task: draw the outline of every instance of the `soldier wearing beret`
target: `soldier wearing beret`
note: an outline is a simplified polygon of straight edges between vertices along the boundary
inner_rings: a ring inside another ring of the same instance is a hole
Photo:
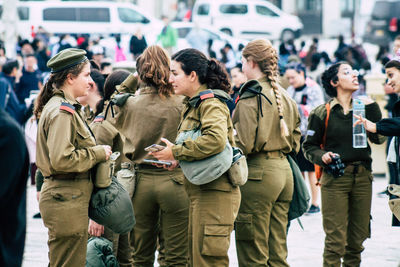
[[[77,97],[87,94],[90,85],[93,81],[90,76],[90,65],[84,50],[70,48],[63,50],[50,59],[47,65],[51,70],[51,75],[37,99],[34,113],[39,120],[37,139],[37,165],[45,178],[41,191],[39,205],[44,224],[48,229],[48,241],[50,266],[84,266],[86,261],[86,248],[88,233],[88,206],[93,187],[90,175],[90,169],[98,163],[107,160],[111,153],[111,148],[106,145],[97,145],[91,132],[84,120],[81,111],[81,105],[76,101]]]

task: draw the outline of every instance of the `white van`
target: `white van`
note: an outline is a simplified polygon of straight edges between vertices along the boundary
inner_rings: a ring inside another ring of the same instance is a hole
[[[273,40],[279,39],[286,40],[299,37],[300,36],[303,25],[298,17],[285,13],[281,10],[269,2],[258,0],[251,1],[247,0],[197,0],[194,6],[192,16],[192,21],[201,25],[209,25],[233,36],[247,39],[266,38]]]
[[[50,1],[38,2],[34,2],[18,2],[17,4],[19,19],[18,26],[19,34],[24,38],[30,37],[31,31],[35,31],[40,26],[50,33],[56,34],[98,34],[102,35],[119,34],[134,34],[139,26],[150,44],[154,42],[157,34],[161,32],[163,25],[162,21],[152,17],[135,5],[128,3],[97,1],[76,1],[66,2]],[[2,8],[0,1],[0,20]]]

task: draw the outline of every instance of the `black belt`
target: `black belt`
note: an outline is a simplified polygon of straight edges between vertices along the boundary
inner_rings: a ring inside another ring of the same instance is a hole
[[[135,167],[135,169],[163,169],[156,166],[148,164],[136,164]]]

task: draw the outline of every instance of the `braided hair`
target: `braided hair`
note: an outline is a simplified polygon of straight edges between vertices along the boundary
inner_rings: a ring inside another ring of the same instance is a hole
[[[254,40],[248,43],[243,50],[242,55],[247,60],[253,60],[259,67],[262,72],[266,77],[272,88],[276,99],[277,106],[280,122],[281,136],[288,136],[289,134],[288,128],[283,116],[284,112],[282,102],[282,96],[277,84],[278,84],[278,77],[279,73],[278,68],[278,56],[276,51],[270,42],[265,40],[257,39],[259,40]]]

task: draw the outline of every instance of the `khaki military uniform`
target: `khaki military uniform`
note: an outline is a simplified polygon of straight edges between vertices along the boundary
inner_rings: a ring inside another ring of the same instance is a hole
[[[282,138],[276,100],[273,90],[264,77],[258,81],[262,88],[262,93],[270,99],[271,104],[261,97],[263,117],[259,109],[257,96],[238,100],[233,117],[234,127],[237,133],[235,137],[236,143],[243,151],[247,158],[249,173],[247,183],[241,187],[242,200],[235,227],[236,244],[239,266],[288,266],[286,259],[287,253],[286,237],[288,220],[288,212],[293,193],[293,180],[291,168],[285,155],[293,150],[298,151],[301,133],[299,128],[300,120],[296,103],[288,96],[285,90],[279,87],[282,97],[283,115],[289,131],[289,136]]]
[[[370,219],[373,177],[371,173],[371,166],[372,160],[370,147],[354,149],[352,145],[352,124],[353,116],[352,111],[344,115],[343,108],[335,97],[330,102],[331,111],[326,132],[326,142],[324,150],[320,148],[325,128],[326,109],[324,104],[314,109],[310,115],[306,139],[303,145],[305,156],[312,162],[323,166],[322,155],[329,151],[339,154],[342,161],[346,166],[343,176],[336,178],[324,171],[321,180],[321,194],[323,225],[326,236],[325,241],[323,266],[327,267],[352,266],[360,266],[361,260],[361,253],[364,249],[362,244],[370,235]],[[365,106],[366,118],[374,122],[381,120],[381,112],[376,102]],[[368,137],[371,142],[379,144],[384,142],[385,138],[377,134],[368,133]]]
[[[133,248],[133,256],[134,266],[153,266],[157,240],[160,224],[165,248],[165,265],[170,266],[186,266],[188,261],[187,234],[189,207],[189,201],[183,185],[184,178],[180,168],[171,172],[165,169],[142,163],[142,159],[150,157],[144,148],[160,141],[162,137],[172,140],[176,139],[182,106],[183,97],[173,96],[167,97],[159,96],[156,89],[149,87],[142,87],[138,96],[134,97],[129,97],[122,107],[115,106],[116,117],[112,118],[111,114],[107,114],[107,119],[127,138],[123,149],[125,156],[135,163],[137,185],[133,198],[133,204],[136,220],[136,224],[131,234],[131,244]]]
[[[119,131],[109,122],[104,120],[104,115],[103,113],[95,117],[90,126],[96,138],[97,144],[105,145],[109,145],[112,149],[113,152],[119,151],[121,153],[120,157],[116,160],[115,169],[115,173],[121,169],[121,162],[127,162],[131,161],[122,154],[125,137],[121,135]],[[128,267],[132,266],[133,262],[132,257],[132,251],[130,245],[129,233],[119,235],[115,233],[111,230],[106,227],[103,236],[113,242],[113,251],[121,267]],[[131,194],[131,192],[127,192]]]
[[[41,191],[39,205],[44,224],[48,229],[48,238],[50,266],[84,266],[86,259],[86,248],[88,232],[88,207],[93,185],[89,173],[90,169],[96,164],[106,160],[104,148],[96,143],[82,117],[80,104],[60,90],[55,89],[55,94],[44,107],[39,123],[37,139],[37,165],[45,178]]]
[[[229,266],[228,250],[230,242],[230,235],[233,229],[234,223],[240,203],[240,192],[238,187],[233,187],[228,180],[227,174],[223,174],[221,177],[209,183],[200,186],[192,184],[185,179],[185,187],[190,199],[189,226],[189,244],[190,266],[200,266],[204,267],[209,266]],[[175,159],[191,161],[202,159],[223,151],[227,139],[233,146],[233,127],[227,105],[216,98],[210,98],[202,101],[197,109],[187,103],[182,113],[182,120],[179,128],[179,132],[194,129],[201,125],[202,136],[198,138],[194,141],[190,140],[185,141],[182,145],[174,145],[172,151]],[[206,86],[201,86],[196,95],[202,91],[207,90]]]

